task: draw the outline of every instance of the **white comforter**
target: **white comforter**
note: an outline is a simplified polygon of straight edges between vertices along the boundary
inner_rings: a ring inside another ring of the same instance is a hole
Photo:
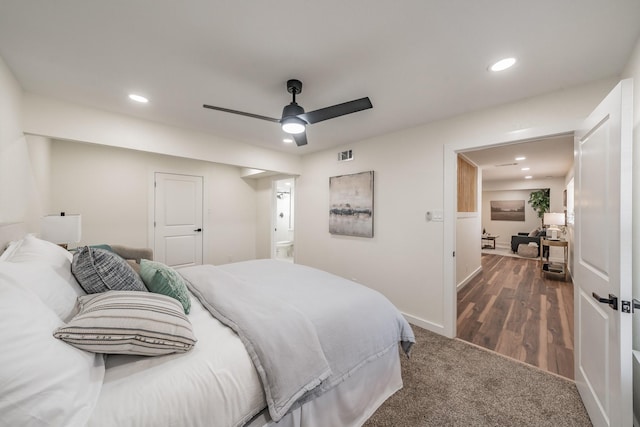
[[[262,381],[271,418],[277,422],[291,409],[332,389],[363,367],[390,351],[396,351],[399,342],[407,353],[415,341],[412,330],[403,316],[382,294],[364,286],[314,268],[272,260],[254,260],[216,267],[211,265],[194,266],[181,269],[180,273],[187,281],[190,290],[215,317],[238,333],[247,350]]]
[[[107,368],[101,394],[88,426],[181,426],[240,426],[267,406],[259,378],[243,344],[234,332],[212,317],[196,299],[192,297],[192,308],[189,317],[193,325],[198,342],[192,350],[184,354],[155,357],[145,357],[114,355],[107,358]]]

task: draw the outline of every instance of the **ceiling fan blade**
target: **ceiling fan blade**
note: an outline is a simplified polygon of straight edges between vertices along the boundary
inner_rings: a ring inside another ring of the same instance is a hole
[[[235,114],[241,115],[268,121],[278,123],[280,123],[280,119],[273,118],[265,116],[235,110],[203,104],[203,107],[206,108],[225,112]]]
[[[302,132],[302,133],[292,135],[295,141],[297,146],[302,146],[307,144],[307,141],[306,132]]]
[[[363,98],[324,108],[302,114],[297,117],[299,117],[311,124],[319,122],[363,110],[372,108],[372,104],[369,97]]]

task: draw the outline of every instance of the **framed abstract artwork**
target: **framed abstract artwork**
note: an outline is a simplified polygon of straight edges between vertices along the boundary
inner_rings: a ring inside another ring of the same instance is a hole
[[[506,221],[525,221],[525,200],[501,200],[499,201],[490,201],[491,216],[491,220]]]
[[[373,216],[374,172],[368,171],[354,174],[330,177],[329,182],[330,203],[329,212],[329,230],[330,234],[373,238]]]

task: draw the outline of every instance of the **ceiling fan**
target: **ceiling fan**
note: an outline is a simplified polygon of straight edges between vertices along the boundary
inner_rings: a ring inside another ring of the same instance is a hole
[[[300,94],[302,90],[302,82],[295,79],[291,79],[287,81],[287,91],[292,94],[292,102],[284,107],[281,119],[273,118],[255,114],[219,107],[204,104],[203,107],[210,109],[251,117],[281,124],[283,131],[292,135],[297,145],[297,146],[307,145],[306,128],[306,124],[312,124],[363,110],[372,108],[372,104],[368,97],[366,97],[309,112],[305,112],[303,108],[296,103],[296,95]]]

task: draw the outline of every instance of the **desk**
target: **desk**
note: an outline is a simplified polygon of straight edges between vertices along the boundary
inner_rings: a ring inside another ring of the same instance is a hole
[[[567,275],[568,269],[567,265],[568,261],[568,241],[564,240],[553,240],[541,238],[540,243],[541,246],[540,251],[541,274],[558,275],[563,275],[565,282],[567,279]],[[563,263],[550,262],[549,259],[550,247],[563,247]],[[545,245],[549,248],[547,251],[547,258],[546,262],[544,261]]]
[[[495,242],[499,235],[494,236],[490,235],[482,235],[481,239],[481,243],[482,249],[495,249]]]

